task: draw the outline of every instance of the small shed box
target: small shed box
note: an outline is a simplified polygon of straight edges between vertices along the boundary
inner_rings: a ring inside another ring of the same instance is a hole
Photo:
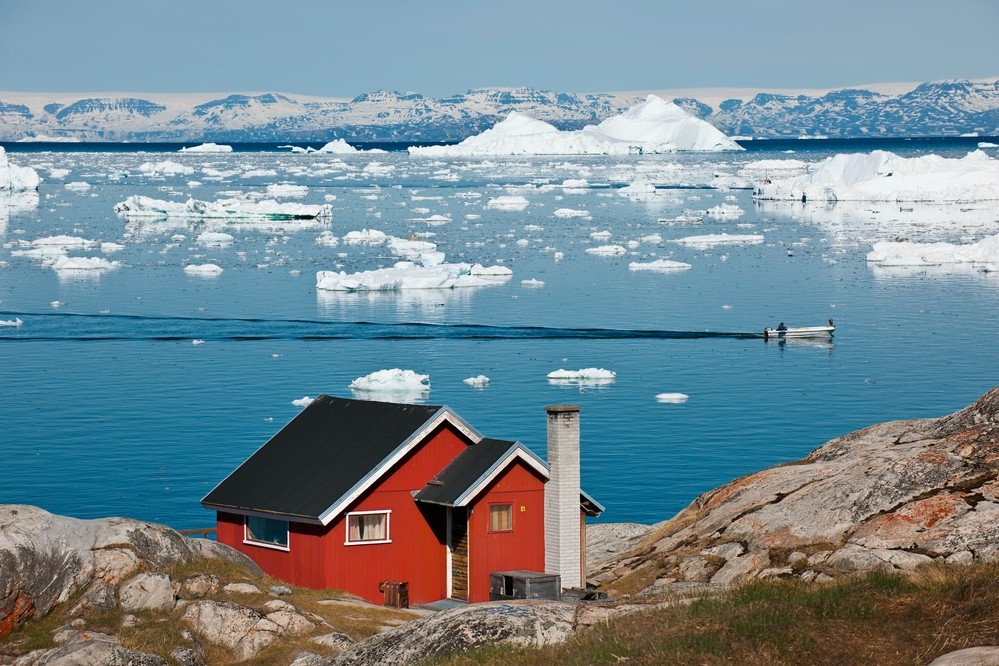
[[[560,600],[561,581],[559,575],[520,570],[513,571],[495,572],[490,574],[490,601],[513,600]]]

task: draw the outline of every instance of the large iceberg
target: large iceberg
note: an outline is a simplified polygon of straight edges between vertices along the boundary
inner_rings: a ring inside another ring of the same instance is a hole
[[[182,203],[154,199],[145,196],[135,195],[115,205],[114,212],[126,217],[163,217],[282,220],[323,218],[332,216],[332,208],[329,204],[321,205],[313,205],[294,203],[279,203],[273,200],[264,200],[257,202],[251,202],[234,199],[229,199],[212,202],[190,199]]]
[[[408,148],[411,155],[432,156],[507,155],[564,155],[605,154],[614,155],[694,151],[743,150],[737,143],[708,123],[693,116],[676,105],[650,94],[646,101],[631,108],[623,113],[577,131],[561,131],[552,125],[517,112],[511,112],[508,117],[493,127],[454,145],[417,147]]]
[[[11,192],[37,189],[41,181],[37,172],[32,167],[23,167],[11,164],[8,159],[4,148],[0,145],[0,192]]]
[[[873,201],[906,202],[930,201],[945,202],[999,200],[999,162],[979,149],[962,158],[947,158],[936,155],[905,158],[890,152],[877,150],[867,154],[839,154],[814,165],[808,173],[787,178],[765,180],[754,190],[754,198],[767,200],[822,201]]]
[[[867,255],[867,261],[878,266],[920,267],[937,266],[948,264],[973,264],[986,271],[991,272],[999,270],[999,235],[992,235],[974,243],[963,245],[957,245],[945,242],[923,243],[888,241],[874,243],[872,251]]]
[[[513,273],[510,269],[500,266],[484,267],[478,264],[440,264],[429,266],[421,266],[409,261],[396,262],[393,267],[353,273],[326,271],[317,271],[317,290],[358,292],[363,291],[393,291],[413,289],[446,289],[500,285],[509,280]]]

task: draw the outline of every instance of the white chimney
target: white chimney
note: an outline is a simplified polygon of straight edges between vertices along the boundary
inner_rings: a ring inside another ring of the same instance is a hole
[[[579,417],[580,407],[573,405],[547,405],[547,454],[551,475],[545,487],[545,573],[560,575],[562,588],[582,587],[580,483],[580,436]]]

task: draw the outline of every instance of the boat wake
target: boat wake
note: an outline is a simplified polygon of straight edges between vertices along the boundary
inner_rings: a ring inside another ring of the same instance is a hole
[[[437,340],[458,339],[507,340],[570,339],[593,340],[649,339],[757,339],[763,336],[759,333],[601,328],[574,328],[531,326],[505,326],[478,324],[440,324],[415,322],[383,323],[362,321],[346,322],[300,319],[219,318],[99,314],[2,312],[0,318],[8,316],[22,319],[24,323],[20,327],[0,330],[0,342],[31,341],[181,341],[185,340],[226,341],[283,340]]]

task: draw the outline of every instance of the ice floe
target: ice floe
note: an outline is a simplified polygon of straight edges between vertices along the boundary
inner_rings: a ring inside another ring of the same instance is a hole
[[[990,272],[999,270],[999,235],[993,235],[976,242],[964,245],[958,245],[944,242],[928,243],[899,242],[891,241],[875,243],[871,252],[867,253],[867,262],[882,266],[937,266],[949,264],[971,264]]]
[[[455,145],[416,147],[409,148],[410,154],[425,156],[502,155],[573,155],[594,154],[617,155],[673,152],[678,150],[697,151],[742,150],[739,145],[709,123],[695,117],[676,105],[651,94],[646,100],[618,115],[576,131],[560,131],[551,124],[514,111],[498,124]]]
[[[183,270],[186,274],[195,276],[212,277],[216,276],[222,273],[223,269],[218,265],[211,263],[197,265],[193,264],[185,266]]]
[[[315,399],[309,396],[304,396],[294,400],[290,403],[294,406],[301,407],[307,407],[313,403]]]
[[[590,215],[589,211],[566,208],[560,208],[553,211],[553,216],[560,218],[584,218],[589,219]]]
[[[412,370],[395,368],[380,370],[356,379],[348,386],[357,396],[364,397],[371,394],[391,395],[396,398],[418,399],[425,396],[430,390],[429,375],[418,373]]]
[[[390,237],[382,231],[374,229],[363,229],[349,232],[343,237],[343,243],[347,245],[379,245],[388,241]]]
[[[430,266],[421,266],[412,262],[405,261],[396,263],[393,267],[352,273],[328,271],[317,271],[317,290],[336,291],[391,291],[421,289],[451,289],[501,285],[512,277],[511,269],[501,266],[484,267],[478,264],[471,265],[466,263],[450,264],[443,263]]]
[[[628,268],[633,271],[643,271],[670,272],[691,269],[692,265],[687,263],[664,259],[660,259],[649,262],[630,262]]]
[[[689,398],[687,394],[675,392],[670,393],[660,393],[655,396],[657,402],[664,403],[678,404],[686,402]]]
[[[292,203],[279,203],[270,199],[254,202],[232,199],[226,199],[212,202],[189,199],[183,203],[159,200],[139,195],[134,195],[115,205],[114,212],[126,217],[165,217],[233,219],[256,219],[279,220],[324,218],[332,216],[332,208],[329,204],[319,205]]]
[[[0,145],[0,192],[6,191],[11,192],[38,189],[41,179],[36,170],[30,167],[23,167],[10,163],[4,148]]]
[[[229,153],[233,152],[232,146],[228,145],[212,143],[205,143],[195,146],[181,148],[178,152],[185,153]]]
[[[839,154],[812,166],[808,173],[787,178],[777,178],[757,185],[753,196],[758,199],[806,201],[873,201],[908,202],[928,201],[945,202],[999,200],[999,161],[978,149],[961,158],[947,158],[936,155],[905,158],[890,152],[879,150],[864,154]]]
[[[147,175],[156,176],[161,176],[194,173],[195,169],[192,167],[169,160],[165,160],[158,162],[145,162],[138,167],[139,171]]]
[[[732,234],[723,233],[719,234],[697,235],[674,239],[673,242],[700,249],[707,249],[718,246],[725,245],[750,245],[762,243],[764,240],[764,236],[755,234]]]
[[[620,245],[604,245],[586,249],[585,253],[604,256],[618,256],[626,253],[627,249]]]
[[[0,320],[0,327],[13,327],[17,328],[23,326],[23,320],[19,318],[16,318],[12,320]]]
[[[309,191],[309,187],[304,185],[297,185],[289,183],[269,184],[266,189],[267,196],[278,198],[282,197],[289,198],[300,198],[306,196]]]
[[[472,377],[465,378],[463,381],[464,383],[477,388],[482,388],[489,384],[491,380],[489,377],[480,374],[480,375]]]
[[[574,384],[582,386],[597,386],[609,384],[614,382],[616,378],[616,373],[607,369],[593,367],[576,370],[569,370],[561,369],[548,373],[547,378],[550,383],[563,384]]]
[[[525,197],[517,195],[504,195],[496,197],[490,199],[487,204],[487,208],[509,211],[522,211],[530,204]]]

